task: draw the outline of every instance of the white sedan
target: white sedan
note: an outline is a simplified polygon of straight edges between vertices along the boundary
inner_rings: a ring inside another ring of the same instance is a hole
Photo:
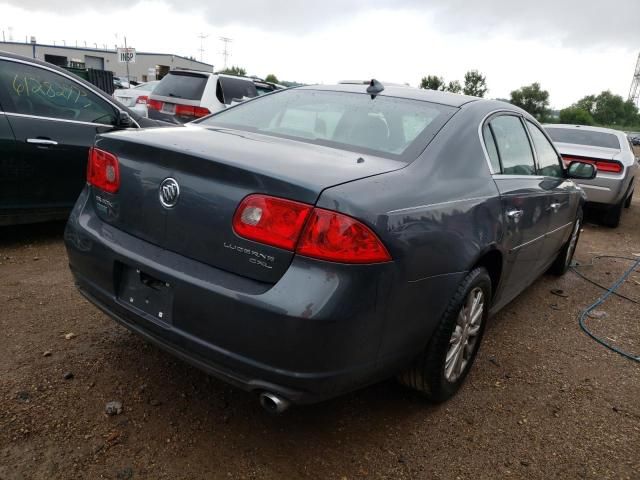
[[[587,201],[590,206],[598,208],[603,211],[602,223],[611,227],[617,227],[620,221],[623,208],[629,208],[633,194],[634,178],[638,176],[639,167],[631,144],[624,132],[612,129],[577,125],[550,124],[544,126],[566,164],[575,161],[591,163],[597,167],[597,176],[592,180],[582,180],[577,182],[584,190],[587,195]]]
[[[134,110],[141,115],[148,118],[147,109],[147,102],[152,91],[160,81],[157,81],[151,81],[131,88],[115,90],[113,94],[114,98],[124,105]]]

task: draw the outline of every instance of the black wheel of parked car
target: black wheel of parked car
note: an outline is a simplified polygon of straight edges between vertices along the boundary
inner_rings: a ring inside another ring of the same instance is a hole
[[[626,200],[623,198],[619,203],[615,205],[608,208],[602,215],[601,220],[602,224],[608,227],[613,228],[618,227],[621,219],[622,214]]]
[[[630,208],[634,192],[633,189],[627,198],[624,205],[625,208]]]
[[[583,219],[583,213],[580,211],[573,226],[571,235],[559,253],[556,259],[548,271],[554,275],[561,276],[567,272],[571,264],[579,239],[581,231]]]
[[[426,349],[407,371],[397,377],[400,383],[423,393],[433,402],[442,402],[454,395],[464,381],[473,363],[484,332],[492,295],[491,280],[485,268],[476,268],[467,275],[454,295]]]

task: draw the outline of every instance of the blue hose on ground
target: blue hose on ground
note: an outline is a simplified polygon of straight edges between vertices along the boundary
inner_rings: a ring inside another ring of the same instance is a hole
[[[589,330],[585,323],[585,319],[589,313],[599,306],[603,304],[611,295],[615,294],[616,290],[620,287],[635,270],[640,267],[640,258],[639,258],[604,294],[594,303],[581,312],[579,319],[579,324],[582,330],[591,338],[606,348],[631,360],[640,363],[640,357],[622,350],[609,343]]]

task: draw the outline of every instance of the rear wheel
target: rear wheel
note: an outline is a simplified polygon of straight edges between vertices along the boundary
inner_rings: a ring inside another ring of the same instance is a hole
[[[619,203],[611,207],[605,211],[602,217],[602,221],[603,225],[611,228],[615,228],[619,226],[620,221],[625,202],[624,197]]]
[[[398,376],[399,382],[424,394],[433,402],[442,402],[454,395],[463,383],[475,359],[484,332],[491,299],[491,280],[485,268],[477,268],[469,273],[458,288],[425,350],[414,362],[408,370]]]
[[[573,226],[572,232],[570,237],[558,254],[556,259],[548,271],[555,275],[560,276],[567,272],[571,264],[578,242],[582,226],[582,221],[583,217],[582,212],[579,212],[578,216]]]

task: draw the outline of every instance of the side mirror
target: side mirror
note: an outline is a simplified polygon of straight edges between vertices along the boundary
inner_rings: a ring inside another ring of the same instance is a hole
[[[120,128],[129,128],[133,126],[133,121],[131,117],[128,112],[124,111],[119,111],[117,124],[116,126]]]
[[[574,161],[569,164],[567,172],[567,176],[571,179],[586,180],[590,180],[595,178],[597,173],[597,167],[593,164]]]

